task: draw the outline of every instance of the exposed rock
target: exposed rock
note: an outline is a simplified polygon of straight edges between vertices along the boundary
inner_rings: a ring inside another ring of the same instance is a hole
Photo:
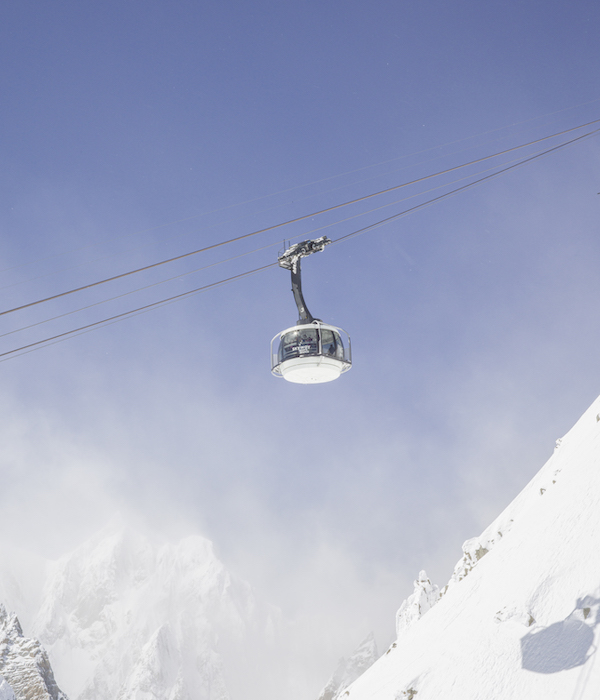
[[[9,615],[3,605],[0,604],[0,700],[67,700],[67,696],[63,694],[56,684],[47,653],[37,640],[24,637],[19,621],[14,614]]]
[[[396,615],[396,631],[398,636],[406,629],[407,629],[438,602],[440,596],[440,592],[437,585],[432,584],[425,571],[421,571],[418,578],[414,583],[414,593],[403,602]]]

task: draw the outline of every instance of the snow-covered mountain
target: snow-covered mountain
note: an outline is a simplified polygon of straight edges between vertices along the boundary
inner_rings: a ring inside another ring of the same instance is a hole
[[[482,534],[463,545],[463,554],[447,586],[441,592],[421,571],[413,593],[397,613],[397,639],[384,655],[343,693],[344,700],[524,700],[598,700],[600,696],[600,665],[596,654],[600,641],[600,399],[596,401],[564,438],[558,441],[553,456],[522,492]]]
[[[196,535],[175,543],[153,540],[116,522],[63,558],[51,562],[7,550],[0,552],[0,602],[17,614],[27,634],[25,638],[15,617],[0,608],[0,700],[62,700],[56,681],[71,700],[256,700],[275,697],[297,700],[307,697],[292,658],[293,632],[275,609],[259,602],[249,585],[231,575],[216,556],[210,541]],[[597,700],[600,696],[600,664],[595,661],[600,640],[600,398],[565,437],[558,441],[553,456],[524,490],[479,537],[468,540],[449,583],[441,590],[420,571],[413,593],[397,611],[397,639],[377,662],[373,638],[367,639],[350,659],[342,662],[321,694],[321,700],[552,700]],[[19,695],[17,684],[35,667],[45,682],[41,695]],[[49,672],[48,657],[54,669],[56,683]]]
[[[285,645],[285,635],[278,610],[258,602],[249,585],[232,576],[214,554],[211,542],[199,536],[188,537],[176,544],[153,541],[121,525],[112,525],[57,562],[29,562],[22,572],[17,565],[0,569],[0,599],[27,620],[28,632],[38,638],[47,650],[58,681],[71,700],[254,700],[274,696],[274,688],[286,688],[283,676],[294,686],[293,672],[282,664],[268,673],[268,656]],[[38,571],[39,588],[31,585],[31,569]],[[291,686],[287,697],[298,697]]]
[[[341,697],[347,687],[371,666],[376,661],[378,654],[374,635],[370,634],[358,647],[348,659],[341,658],[336,669],[336,670],[323,689],[318,700],[336,700]]]
[[[67,700],[67,698],[57,686],[47,654],[38,641],[24,636],[18,619],[15,614],[8,614],[4,606],[0,604],[0,700]]]

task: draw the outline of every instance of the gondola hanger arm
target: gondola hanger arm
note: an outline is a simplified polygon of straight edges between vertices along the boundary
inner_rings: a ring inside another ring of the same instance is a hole
[[[301,272],[301,258],[309,255],[313,253],[322,251],[332,241],[326,236],[322,236],[321,238],[312,240],[306,240],[293,245],[281,254],[278,258],[279,265],[283,268],[291,271],[292,290],[299,314],[298,324],[311,323],[316,320],[312,315],[308,309],[302,293]]]

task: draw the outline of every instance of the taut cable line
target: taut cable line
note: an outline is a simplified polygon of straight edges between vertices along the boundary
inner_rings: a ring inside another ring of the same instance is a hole
[[[201,253],[205,252],[295,223],[360,202],[415,184],[515,151],[585,127],[600,122],[599,118],[591,122],[543,137],[463,164],[373,193],[351,200],[308,214],[230,239],[223,241],[116,275],[9,309],[0,312],[0,317],[9,314],[82,291],[114,281]],[[566,142],[548,151],[556,150],[596,132],[596,130],[584,136]]]
[[[54,336],[43,339],[0,354],[0,358],[10,359],[8,356],[31,349],[44,344],[49,344],[60,339],[65,339],[74,334],[81,333],[99,326],[120,320],[133,315],[147,311],[172,302],[233,281],[240,278],[256,273],[277,265],[277,263],[270,263],[270,264],[223,279],[186,292],[139,307],[80,327],[75,329],[58,334]]]
[[[25,354],[48,344],[56,343],[78,334],[84,333],[104,325],[114,323],[137,314],[145,312],[207,290],[265,270],[277,266],[279,263],[271,263],[261,267],[232,276],[219,281],[148,304],[53,336],[7,351],[0,353],[0,362],[11,359],[19,354]],[[368,226],[340,237],[331,242],[337,243],[374,229],[401,217],[489,180],[516,168],[557,151],[567,146],[592,136],[600,132],[599,128],[524,159],[465,185],[456,188]],[[254,234],[245,234],[244,238]]]

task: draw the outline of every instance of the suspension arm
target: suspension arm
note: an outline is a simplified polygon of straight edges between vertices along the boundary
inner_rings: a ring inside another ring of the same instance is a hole
[[[313,253],[322,251],[327,244],[332,242],[325,236],[318,239],[303,241],[292,246],[277,258],[280,266],[291,271],[292,285],[292,290],[299,314],[299,324],[304,323],[311,323],[315,320],[308,309],[302,293],[301,272],[301,258],[309,255]]]

